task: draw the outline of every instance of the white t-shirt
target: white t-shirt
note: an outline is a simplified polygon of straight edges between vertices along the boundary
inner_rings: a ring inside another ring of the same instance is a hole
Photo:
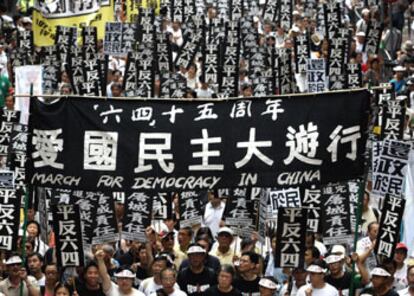
[[[151,277],[142,281],[140,286],[139,289],[142,292],[147,296],[149,296],[157,291],[157,290],[162,288],[162,285],[160,285],[156,284],[153,277]],[[176,290],[180,290],[180,289],[177,283],[175,283],[174,288]]]
[[[167,295],[169,296],[186,296],[188,295],[184,292],[178,289],[174,289],[174,292],[170,294]],[[156,292],[152,293],[151,294],[150,296],[157,296]]]
[[[337,289],[331,285],[327,283],[326,282],[324,287],[320,289],[316,289],[312,287],[311,286],[311,284],[307,284],[303,286],[300,288],[299,289],[297,293],[297,296],[306,296],[306,295],[305,291],[310,287],[312,288],[312,296],[338,296],[339,294]]]
[[[145,296],[143,293],[133,288],[132,289],[131,293],[127,294],[121,293],[119,289],[118,285],[113,282],[111,282],[111,286],[109,290],[105,292],[104,291],[105,295],[110,296]]]

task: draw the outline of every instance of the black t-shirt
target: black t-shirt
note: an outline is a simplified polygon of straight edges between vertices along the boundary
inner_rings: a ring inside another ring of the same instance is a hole
[[[233,287],[233,289],[229,292],[222,292],[219,290],[217,285],[212,287],[211,287],[205,292],[205,296],[241,296],[241,295],[240,291],[239,291]]]
[[[339,278],[334,278],[330,275],[329,275],[325,277],[325,281],[339,290],[345,290],[350,288],[351,284],[351,274],[348,272],[344,272],[344,273],[343,277]]]
[[[242,278],[243,277],[239,277],[237,278],[236,278],[233,284],[234,287],[238,289],[241,293],[242,295],[255,296],[260,296],[259,285],[260,278],[256,276],[256,279],[252,281],[248,281]]]
[[[360,294],[361,295],[363,294],[376,295],[372,287],[364,289],[363,289]],[[382,296],[399,296],[398,292],[396,292],[393,288],[391,289],[385,294]]]
[[[103,293],[102,287],[98,290],[92,290],[88,289],[84,283],[77,281],[76,286],[76,290],[79,296],[105,296],[104,291]]]
[[[205,295],[205,291],[209,288],[217,284],[217,280],[214,271],[209,268],[205,267],[201,273],[197,274],[193,273],[190,268],[186,268],[179,272],[177,279],[177,282],[181,290],[185,292],[190,296],[191,295],[198,296]]]

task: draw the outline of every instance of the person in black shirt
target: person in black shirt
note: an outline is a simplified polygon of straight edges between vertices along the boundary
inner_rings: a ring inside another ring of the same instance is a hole
[[[75,283],[76,291],[79,296],[105,296],[105,295],[99,282],[100,278],[98,268],[96,262],[92,261],[85,267],[82,279],[83,281],[76,280],[76,285]]]
[[[240,259],[239,272],[239,277],[235,281],[233,285],[241,291],[242,295],[256,296],[260,296],[259,288],[259,284],[260,278],[258,277],[256,272],[258,267],[259,261],[259,255],[253,252],[243,252]]]
[[[195,296],[203,295],[206,290],[217,283],[216,275],[215,275],[214,271],[209,268],[204,266],[204,262],[206,254],[205,249],[198,244],[191,244],[187,252],[189,260],[189,267],[186,268],[179,272],[177,280],[178,285],[180,286],[181,290],[185,292],[190,296],[194,295]]]
[[[393,296],[398,296],[399,294],[395,291],[393,287],[393,283],[394,279],[390,271],[385,265],[380,265],[376,267],[371,271],[371,277],[372,287],[365,289],[361,291],[360,295],[366,294],[370,295]]]
[[[233,266],[226,264],[222,266],[221,267],[218,276],[218,284],[214,286],[209,288],[205,293],[205,296],[241,296],[241,295],[240,291],[239,291],[232,286],[232,284],[235,273]]]

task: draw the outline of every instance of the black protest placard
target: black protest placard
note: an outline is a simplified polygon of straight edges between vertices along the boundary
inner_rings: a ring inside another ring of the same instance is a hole
[[[20,117],[20,111],[9,110],[5,109],[1,109],[0,112],[0,155],[4,157],[4,160],[6,160],[7,156],[9,152],[9,148],[11,141],[10,139],[13,127],[13,124],[17,123],[19,121]],[[4,162],[5,163],[1,165],[6,165],[6,161],[4,161]]]
[[[310,57],[310,52],[309,37],[308,33],[305,33],[294,38],[294,49],[295,59],[296,69],[296,73],[306,73],[308,61]]]
[[[127,240],[131,240],[135,241],[144,242],[146,241],[146,237],[145,230],[151,223],[152,196],[148,194],[141,192],[133,192],[135,193],[127,194],[125,204],[125,212],[123,221],[122,226],[122,238]]]
[[[403,191],[403,184],[407,169],[409,153],[412,146],[412,144],[393,140],[385,140],[382,145],[380,158],[379,156],[376,161],[373,174],[373,193],[384,197],[387,193],[400,198]]]
[[[378,54],[382,34],[384,26],[385,25],[381,22],[377,20],[373,19],[371,19],[368,24],[367,32],[363,50],[365,52],[369,55],[374,54]]]
[[[138,47],[137,70],[138,72],[137,81],[138,87],[137,92],[137,96],[150,98],[154,96],[154,78],[155,80],[154,73],[154,51],[151,45],[146,45],[140,44]]]
[[[359,196],[361,192],[361,188],[364,184],[359,180],[352,180],[348,182],[349,198],[350,206],[350,210],[351,228],[354,233],[356,225],[357,219],[357,212],[359,204]],[[358,225],[359,228],[361,227],[364,222],[365,221],[361,221],[360,225]],[[360,233],[360,228],[359,230],[358,228],[358,233]]]
[[[17,249],[17,242],[19,226],[20,218],[20,198],[16,195],[16,191],[12,188],[0,188],[0,220],[1,224],[0,229],[0,249],[5,250],[11,251]]]
[[[276,18],[278,11],[278,1],[273,1],[267,0],[264,7],[262,16],[264,21],[267,21],[274,22]]]
[[[238,93],[239,85],[238,86],[239,80],[239,68],[240,34],[240,22],[236,20],[227,22],[226,33],[226,44],[224,52],[223,64],[222,68],[221,79],[219,90],[220,95],[224,97],[237,97]]]
[[[98,192],[82,191],[77,190],[72,192],[73,198],[79,207],[80,211],[80,215],[82,236],[83,248],[85,252],[91,251],[92,240],[94,233],[98,203],[98,200],[101,195],[102,194]]]
[[[167,91],[169,92],[169,97],[172,98],[183,98],[185,94],[186,90],[186,87],[187,83],[185,77],[177,73],[173,73],[168,75],[163,75],[161,78],[161,94],[164,96]]]
[[[375,252],[377,256],[389,258],[394,258],[394,253],[396,245],[400,240],[400,231],[401,227],[402,217],[404,213],[405,204],[406,200],[395,196],[387,195],[385,199],[382,211],[378,234],[376,243],[375,248]]]
[[[152,215],[152,220],[163,220],[171,218],[173,215],[173,197],[171,193],[158,193],[154,195],[153,194]]]
[[[282,189],[272,188],[269,193],[270,202],[271,204],[272,212],[276,212],[280,208],[298,208],[302,207],[301,200],[300,191],[298,187],[296,188],[292,188]]]
[[[81,84],[80,95],[98,96],[101,94],[101,83],[102,79],[101,68],[99,59],[93,59],[91,60],[83,60],[83,77],[84,81]]]
[[[128,97],[129,96],[135,96],[136,89],[138,88],[137,73],[137,61],[139,57],[137,52],[130,52],[132,53],[128,53],[127,62],[126,64],[124,77],[123,81],[123,85],[124,95]]]
[[[238,194],[227,200],[226,205],[225,212],[223,216],[225,220],[226,226],[230,227],[233,230],[234,234],[240,237],[249,237],[253,231],[257,230],[256,224],[258,212],[258,200],[253,200],[247,199],[246,192],[242,191],[237,192],[232,192]]]
[[[230,20],[238,20],[243,17],[244,13],[244,7],[243,2],[246,0],[230,0],[230,14],[229,16]]]
[[[96,214],[93,229],[93,233],[92,244],[100,244],[117,241],[119,237],[117,223],[114,206],[113,197],[103,193],[101,193],[97,199],[97,203]]]
[[[180,67],[185,67],[183,68],[188,69],[193,62],[195,56],[198,51],[203,38],[202,31],[196,29],[192,29],[188,28],[187,31],[187,35],[184,40],[184,43],[181,49],[180,49],[174,62],[177,69],[180,69]]]
[[[281,48],[277,49],[277,51],[278,56],[279,60],[279,71],[278,75],[279,79],[278,86],[279,84],[279,93],[282,94],[289,94],[294,92],[295,85],[293,77],[293,72],[291,60],[291,56],[292,54],[291,49],[285,48]]]
[[[103,43],[104,51],[105,55],[122,56],[126,56],[128,53],[133,51],[133,47],[135,42],[136,31],[135,24],[131,23],[107,22],[105,28],[105,38]]]
[[[329,48],[329,53],[327,69],[327,76],[329,79],[329,90],[342,90],[345,86],[346,81],[346,77],[344,69],[344,60],[345,50],[344,39],[340,37],[336,37],[331,40]]]
[[[49,219],[50,214],[48,210],[50,207],[50,202],[48,205],[47,200],[47,196],[46,189],[42,187],[35,187],[34,190],[35,197],[37,200],[37,208],[35,208],[39,214],[40,235],[40,239],[44,242],[48,242],[48,236],[50,227],[49,226]]]
[[[326,72],[325,59],[309,59],[307,65],[306,80],[307,88],[308,92],[321,92],[325,91],[327,83],[326,82],[326,78],[325,74]]]
[[[278,21],[279,27],[283,28],[285,32],[289,31],[292,26],[293,20],[292,22],[293,2],[290,0],[280,0],[278,1],[279,7],[279,11]]]
[[[221,78],[221,74],[219,71],[219,52],[220,54],[219,48],[220,40],[216,39],[208,40],[206,37],[205,44],[203,51],[203,63],[202,80],[210,85],[214,89],[218,89],[218,84]]]
[[[261,243],[265,243],[266,237],[266,224],[268,217],[268,202],[269,194],[266,189],[262,188],[260,191],[259,202],[259,209],[258,230],[259,239]]]
[[[277,223],[277,233],[276,237],[277,243],[274,255],[275,267],[291,267],[289,268],[303,267],[304,263],[304,255],[306,247],[305,243],[306,239],[307,211],[306,209],[298,208],[280,208]]]
[[[321,221],[322,201],[323,203],[322,197],[322,193],[321,188],[305,188],[302,200],[302,207],[308,209],[307,224],[307,232],[316,233],[321,233],[322,226],[323,222]]]
[[[89,60],[95,58],[96,58],[98,45],[97,38],[97,27],[93,26],[87,26],[82,28],[82,43],[83,57],[85,60]]]
[[[329,39],[327,40],[332,40],[336,35],[338,30],[341,26],[342,25],[341,20],[341,4],[337,2],[329,2],[325,4],[324,3],[325,25],[325,36]]]
[[[324,186],[322,189],[323,198],[322,209],[322,218],[324,222],[323,227],[323,243],[327,245],[351,243],[353,237],[352,233],[350,217],[349,191],[346,183],[337,183]]]
[[[149,100],[145,101],[115,100],[98,101],[82,97],[63,100],[50,107],[32,98],[30,125],[28,179],[32,184],[55,187],[111,191],[145,190],[178,191],[248,186],[267,187],[271,186],[286,187],[351,179],[362,175],[365,145],[366,112],[370,94],[366,91],[354,91],[351,96],[347,93],[323,94],[315,96],[292,96],[288,98],[243,98],[251,107],[251,114],[246,113],[244,117],[231,117],[232,111],[239,101],[192,102]]]
[[[84,259],[82,241],[82,235],[80,221],[79,207],[75,204],[71,204],[65,205],[61,204],[52,206],[52,209],[54,225],[53,226],[56,238],[56,249],[60,251],[56,252],[58,266],[62,267],[77,266],[84,266]]]
[[[405,123],[405,115],[406,113],[405,100],[389,99],[382,102],[382,111],[383,109],[382,118],[381,135],[381,139],[402,140],[403,138]]]
[[[197,225],[201,225],[203,214],[204,206],[202,200],[202,196],[206,195],[206,191],[184,191],[179,194],[179,201],[180,223],[180,227],[192,227]]]
[[[84,76],[83,58],[83,54],[82,49],[76,46],[71,46],[70,48],[70,52],[68,58],[68,64],[67,69],[72,88],[73,93],[76,94],[80,94],[82,90],[82,85],[85,81]]]
[[[16,47],[13,51],[11,57],[12,66],[14,67],[19,66],[30,65],[34,64],[35,59],[34,54],[33,31],[26,30],[22,31],[18,30],[16,32],[16,43],[17,41]]]
[[[348,89],[352,89],[361,88],[362,86],[362,77],[361,64],[359,64],[355,63],[351,64],[350,63],[346,65],[347,79],[346,84]]]
[[[77,42],[77,27],[67,27],[58,25],[56,28],[55,43],[60,62],[62,63],[66,63],[68,58],[69,51],[72,46],[76,46]]]
[[[20,124],[14,123],[12,129],[10,137],[10,142],[8,160],[7,160],[9,168],[14,171],[14,183],[17,193],[23,196],[25,189],[26,181],[25,168],[27,157],[26,150],[27,152],[28,130],[28,126]]]
[[[159,30],[161,31],[156,33],[156,54],[157,68],[156,70],[159,75],[162,75],[166,73],[172,72],[173,67],[172,62],[172,55],[171,48],[169,40],[169,35],[168,35],[160,29]]]

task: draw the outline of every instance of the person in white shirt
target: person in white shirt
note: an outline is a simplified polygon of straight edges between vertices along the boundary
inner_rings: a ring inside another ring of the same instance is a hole
[[[213,192],[209,192],[208,195],[209,202],[207,203],[204,214],[202,226],[206,226],[209,227],[212,233],[213,237],[216,237],[218,231],[220,227],[220,223],[222,219],[223,211],[224,213],[225,203],[217,196]]]
[[[394,260],[396,264],[397,267],[395,272],[393,276],[394,276],[394,287],[396,291],[402,290],[402,289],[406,288],[408,283],[407,280],[407,270],[408,266],[405,262],[406,257],[407,259],[408,248],[404,243],[400,242],[396,246],[394,254]]]
[[[377,222],[373,222],[367,225],[367,234],[369,235],[361,239],[357,242],[356,251],[361,260],[366,262],[366,266],[368,270],[372,270],[376,265],[376,260],[373,251],[378,233],[379,225]]]
[[[95,255],[98,263],[98,268],[100,276],[102,280],[102,287],[105,295],[110,296],[144,296],[144,294],[137,290],[132,287],[135,278],[135,274],[129,269],[125,269],[115,274],[117,280],[117,284],[112,282],[108,273],[104,260],[105,254],[103,250],[98,250]]]
[[[310,276],[310,283],[303,286],[297,291],[297,296],[338,296],[339,294],[337,289],[331,285],[325,282],[325,275],[327,271],[326,264],[323,260],[316,260],[306,269]]]
[[[186,296],[187,294],[178,288],[176,284],[176,279],[177,275],[175,269],[171,268],[172,267],[168,267],[164,269],[163,269],[160,274],[161,278],[161,283],[162,287],[159,291],[161,290],[165,295],[172,296]],[[158,296],[157,292],[153,292],[150,296]]]
[[[407,281],[408,287],[402,290],[398,291],[398,294],[401,296],[413,296],[414,294],[414,265],[410,265],[407,269]]]

